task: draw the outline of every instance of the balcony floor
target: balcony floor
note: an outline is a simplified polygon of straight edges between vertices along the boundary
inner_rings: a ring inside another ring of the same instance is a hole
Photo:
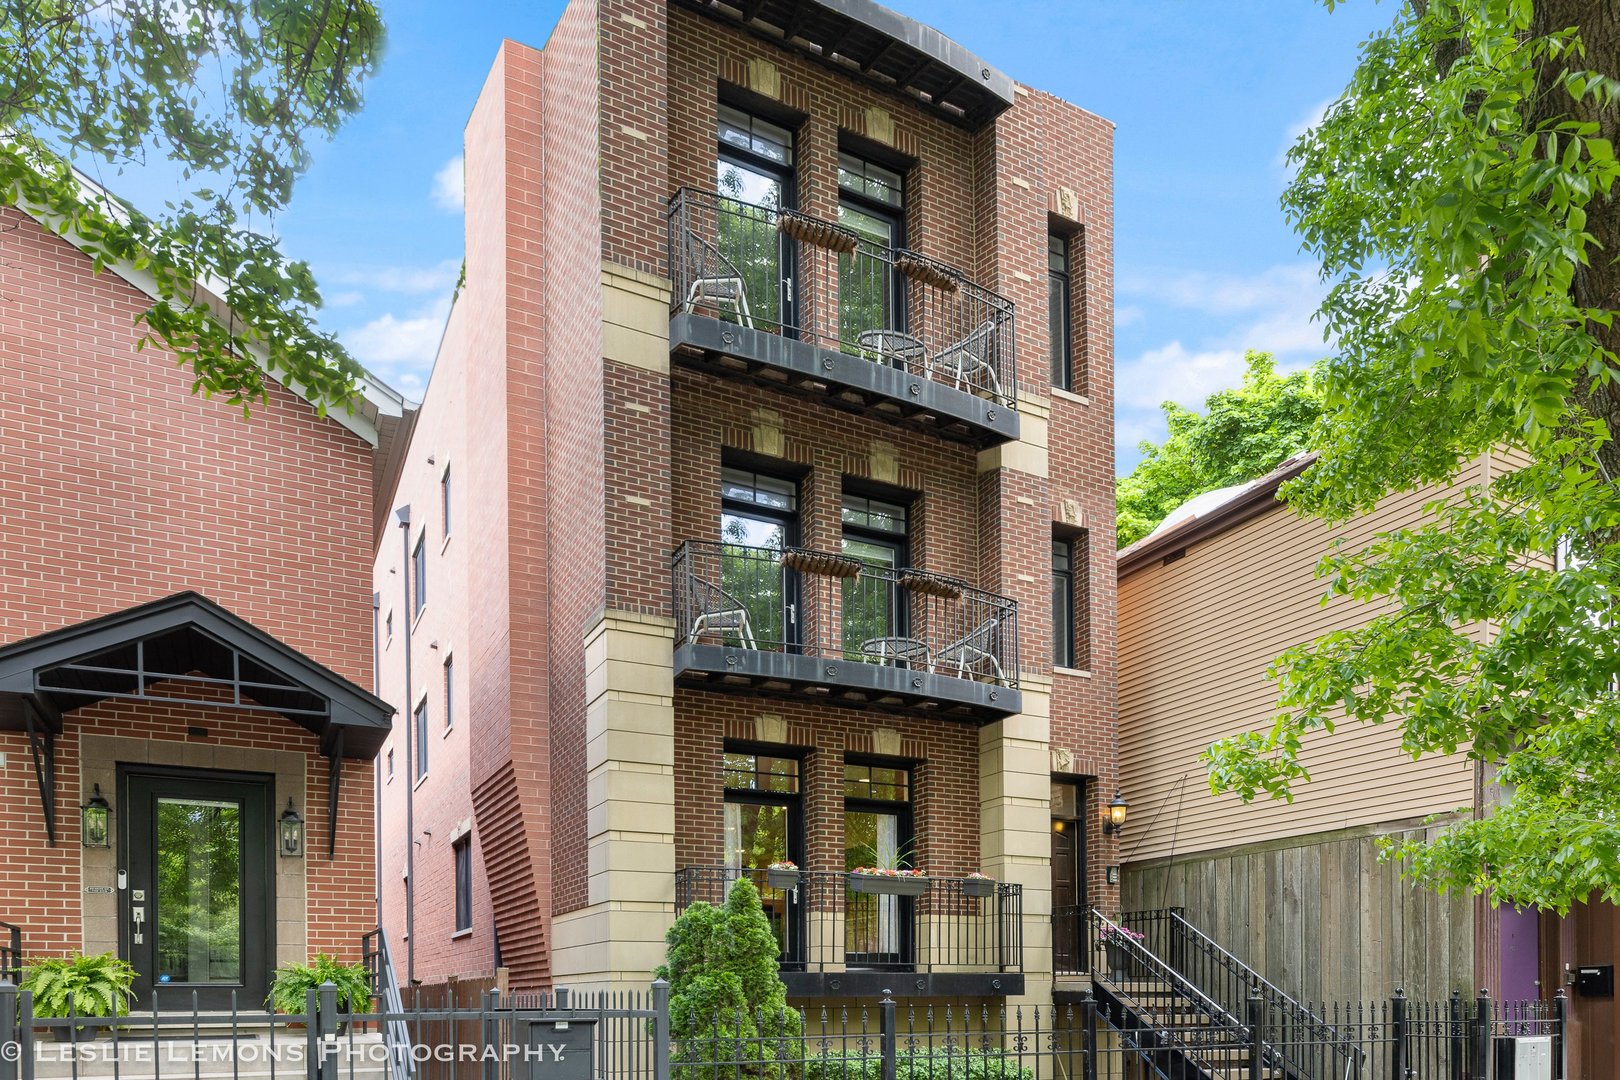
[[[679,314],[671,317],[669,335],[672,360],[685,366],[819,400],[845,411],[874,416],[892,423],[984,449],[1020,438],[1019,414],[1005,403],[980,397],[946,384],[858,356],[703,315]]]
[[[916,669],[797,654],[752,650],[724,645],[682,644],[674,652],[674,671],[677,684],[689,687],[818,701],[843,707],[875,709],[978,723],[991,723],[1022,711],[1021,692],[1015,688]]]
[[[943,998],[966,998],[1016,996],[1025,993],[1025,975],[1021,972],[928,972],[852,970],[840,972],[781,972],[789,998],[852,997],[875,1001],[890,993],[897,999],[912,997]]]

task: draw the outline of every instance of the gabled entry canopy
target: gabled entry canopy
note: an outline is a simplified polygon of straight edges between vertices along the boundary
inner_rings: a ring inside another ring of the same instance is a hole
[[[320,737],[323,752],[330,753],[341,736],[344,758],[374,760],[391,728],[391,705],[195,592],[186,592],[0,647],[0,728],[21,729],[26,726],[21,707],[26,700],[38,707],[46,724],[60,731],[60,716],[101,700],[113,699],[199,704],[217,708],[275,712]]]
[[[62,733],[66,717],[89,704],[106,700],[199,705],[220,709],[275,713],[318,736],[321,754],[332,760],[328,796],[330,815],[329,857],[334,849],[341,758],[373,761],[390,733],[393,708],[379,698],[195,592],[185,592],[0,647],[0,729],[27,732],[50,843],[56,842],[55,738]]]

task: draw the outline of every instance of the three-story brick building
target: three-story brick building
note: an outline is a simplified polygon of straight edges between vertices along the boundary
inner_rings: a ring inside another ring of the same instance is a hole
[[[399,712],[382,761],[384,915],[416,980],[509,968],[513,985],[644,986],[677,910],[745,875],[760,885],[792,994],[1007,995],[1049,999],[1054,971],[1081,970],[1084,910],[1116,905],[1116,840],[1101,827],[1115,787],[1111,124],[1013,80],[936,31],[865,0],[723,4],[574,0],[542,49],[504,42],[466,130],[466,270],[393,498],[399,529],[380,544],[375,574],[385,618],[380,684]],[[869,865],[924,868],[927,878],[873,883],[847,872]]]

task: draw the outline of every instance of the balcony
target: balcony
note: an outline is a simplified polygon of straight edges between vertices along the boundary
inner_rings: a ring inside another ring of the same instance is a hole
[[[781,972],[791,997],[836,996],[880,997],[885,990],[907,996],[964,997],[1023,993],[1021,885],[986,882],[987,896],[968,895],[969,883],[955,878],[927,878],[920,896],[877,895],[854,891],[846,873],[799,871],[794,887],[772,886],[773,872],[754,868],[692,867],[676,872],[676,910],[698,901],[720,905],[734,882],[746,876],[755,886],[780,947]]]
[[[676,363],[823,401],[833,406],[983,448],[1018,439],[1014,304],[972,282],[962,271],[908,249],[880,246],[835,223],[707,192],[682,188],[669,205],[669,262],[672,279],[671,358]]]
[[[798,548],[759,548],[730,543],[686,541],[672,559],[672,591],[676,629],[674,666],[677,683],[708,689],[756,693],[987,723],[1022,710],[1018,679],[1017,603],[950,577],[917,569],[874,566],[843,555]]]

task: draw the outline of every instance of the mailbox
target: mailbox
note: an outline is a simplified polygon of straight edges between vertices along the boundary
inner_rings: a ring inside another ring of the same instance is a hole
[[[528,1080],[598,1080],[594,1056],[596,1016],[565,1013],[554,1013],[529,1020],[525,1050]],[[514,1070],[514,1076],[524,1075]]]
[[[1575,986],[1577,994],[1583,997],[1594,998],[1614,998],[1614,965],[1584,965],[1576,968],[1576,977]]]
[[[1495,1041],[1495,1075],[1498,1080],[1554,1080],[1552,1036],[1498,1036]]]

